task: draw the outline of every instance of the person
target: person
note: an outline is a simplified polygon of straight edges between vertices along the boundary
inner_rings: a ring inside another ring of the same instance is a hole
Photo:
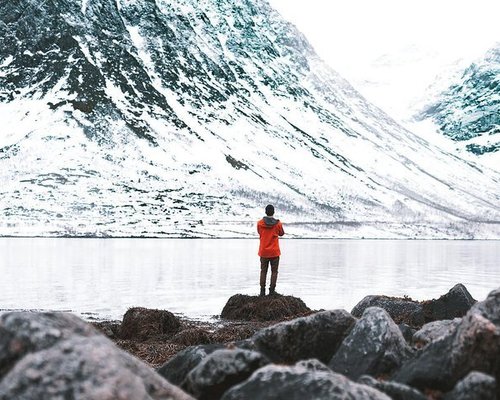
[[[274,206],[270,204],[265,207],[265,215],[257,224],[257,231],[260,237],[260,242],[258,254],[260,258],[261,267],[260,278],[260,295],[264,297],[265,293],[266,279],[269,266],[271,264],[271,280],[269,290],[269,295],[276,295],[276,291],[275,291],[278,273],[279,262],[281,254],[279,244],[279,237],[284,235],[284,230],[281,221],[274,218]]]

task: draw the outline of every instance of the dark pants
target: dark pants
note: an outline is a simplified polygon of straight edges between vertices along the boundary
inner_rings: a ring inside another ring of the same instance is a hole
[[[271,266],[271,278],[270,289],[275,289],[277,280],[278,272],[279,260],[280,256],[272,258],[267,258],[261,257],[260,260],[261,264],[260,283],[261,288],[265,288],[266,282],[267,272],[270,263]]]

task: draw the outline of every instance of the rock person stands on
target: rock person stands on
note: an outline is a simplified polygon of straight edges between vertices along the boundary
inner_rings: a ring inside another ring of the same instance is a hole
[[[261,296],[265,295],[265,289],[267,273],[269,265],[271,265],[271,280],[269,290],[269,294],[272,295],[276,294],[275,290],[278,273],[279,260],[281,254],[279,244],[279,236],[283,236],[284,232],[282,224],[279,220],[274,218],[274,205],[267,205],[265,209],[266,216],[257,222],[257,228],[260,238],[260,243],[258,255],[260,256],[261,268],[260,278]]]

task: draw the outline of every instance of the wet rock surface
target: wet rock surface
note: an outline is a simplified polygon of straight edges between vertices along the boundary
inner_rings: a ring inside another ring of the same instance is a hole
[[[390,400],[390,397],[375,389],[365,385],[354,383],[342,375],[322,370],[313,370],[302,365],[288,366],[269,365],[258,370],[245,382],[232,388],[225,393],[221,400],[239,400],[248,399],[271,400],[301,400],[305,399],[326,400],[360,399],[365,400]]]
[[[329,367],[334,371],[342,374],[354,380],[365,374],[376,376],[390,373],[411,356],[412,350],[407,344],[400,330],[385,310],[377,307],[371,307],[366,309],[349,334],[344,340],[329,363]]]
[[[301,299],[291,296],[274,295],[272,296],[252,296],[237,294],[230,298],[224,307],[221,313],[221,318],[232,320],[255,321],[275,321],[287,318],[300,316],[312,312]]]
[[[198,400],[207,400],[220,398],[224,392],[233,386],[245,380],[256,370],[270,363],[266,358],[259,353],[252,351],[237,349],[232,350],[226,349],[215,351],[202,360],[188,375],[184,387],[188,392],[193,394]]]
[[[259,331],[251,338],[257,349],[274,362],[293,363],[300,360],[315,358],[327,364],[356,321],[348,312],[343,310],[321,311],[312,315],[277,324]]]

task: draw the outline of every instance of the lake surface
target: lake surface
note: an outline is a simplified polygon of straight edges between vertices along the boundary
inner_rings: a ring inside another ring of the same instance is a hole
[[[86,239],[0,238],[0,310],[24,309],[72,311],[84,317],[120,319],[129,307],[136,306],[165,309],[194,318],[206,318],[219,314],[228,298],[235,293],[258,294],[259,264],[257,254],[258,240],[222,239]],[[435,298],[445,293],[456,283],[463,282],[476,299],[481,300],[492,290],[500,286],[500,241],[409,241],[387,240],[294,240],[281,240],[282,253],[277,290],[281,293],[300,297],[313,309],[343,308],[349,310],[367,294],[382,294],[400,296],[406,295],[419,300]]]

